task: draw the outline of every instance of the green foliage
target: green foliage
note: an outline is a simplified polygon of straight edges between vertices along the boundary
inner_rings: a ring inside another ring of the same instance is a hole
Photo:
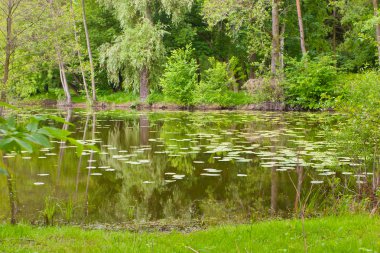
[[[106,102],[119,104],[122,103],[136,102],[139,99],[138,96],[132,93],[122,92],[117,92],[108,91],[104,92],[99,92],[98,95],[98,101],[101,102]]]
[[[374,161],[378,162],[378,154],[380,139],[380,131],[378,127],[380,123],[380,74],[374,71],[371,71],[359,74],[351,75],[344,78],[344,83],[342,96],[341,100],[337,103],[337,110],[347,115],[347,119],[339,123],[339,130],[333,133],[333,137],[341,146],[344,151],[352,156],[369,168],[371,168]]]
[[[282,102],[284,98],[283,97],[283,90],[278,80],[271,77],[260,77],[262,78],[251,79],[246,82],[243,86],[248,92],[252,97],[252,99],[253,103],[274,102]]]
[[[210,67],[202,73],[202,79],[198,88],[197,97],[198,103],[215,104],[226,106],[229,102],[228,93],[228,85],[230,81],[229,75],[227,69],[227,63],[217,61],[215,58],[209,58],[209,63]]]
[[[196,62],[192,57],[193,53],[191,46],[187,46],[185,49],[178,49],[173,51],[168,59],[163,76],[160,81],[160,84],[163,89],[163,94],[168,98],[182,105],[187,106],[194,105],[195,99],[195,91],[196,91],[198,75],[197,74],[198,66]]]
[[[306,109],[319,109],[324,107],[324,103],[335,96],[337,92],[334,88],[334,83],[337,77],[337,69],[335,66],[335,61],[330,57],[326,56],[318,57],[314,59],[310,59],[310,57],[306,56],[301,61],[291,60],[289,65],[286,70],[286,76],[287,78],[284,85],[286,103],[294,107],[298,107]]]

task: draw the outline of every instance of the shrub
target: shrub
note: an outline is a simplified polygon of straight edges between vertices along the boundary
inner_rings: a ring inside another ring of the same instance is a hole
[[[243,86],[252,97],[252,101],[255,103],[272,102],[282,102],[283,100],[283,92],[282,88],[278,79],[274,79],[269,77],[261,77],[259,78],[253,79],[249,79]]]
[[[171,55],[168,59],[163,76],[160,81],[160,85],[161,85],[163,89],[163,93],[167,99],[171,100],[178,103],[182,105],[189,106],[194,104],[194,97],[196,89],[198,76],[196,72],[198,68],[196,61],[192,58],[193,50],[189,45],[184,49],[178,49],[173,51]]]
[[[224,106],[230,105],[232,101],[230,101],[229,96],[230,91],[228,89],[229,79],[229,75],[227,69],[227,63],[216,61],[215,58],[209,58],[210,68],[206,70],[202,76],[202,79],[198,88],[197,102],[201,103],[212,104],[216,104]]]
[[[312,60],[307,56],[300,61],[292,60],[286,70],[285,93],[286,101],[289,105],[306,109],[318,109],[324,107],[325,102],[333,98],[337,94],[334,90],[334,82],[336,81],[337,73],[337,69],[335,66],[335,62],[331,57],[325,56]]]

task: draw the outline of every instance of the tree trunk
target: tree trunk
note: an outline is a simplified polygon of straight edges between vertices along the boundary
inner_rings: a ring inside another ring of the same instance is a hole
[[[280,48],[280,57],[279,55],[280,61],[280,68],[283,69],[284,69],[284,59],[285,43],[285,25],[284,23],[281,27]]]
[[[96,96],[95,77],[94,68],[92,54],[90,43],[89,33],[88,30],[86,17],[85,6],[85,1],[83,0],[81,1],[82,5],[82,9],[83,23],[85,31],[87,47],[88,54],[89,58],[91,75],[91,80],[92,94],[92,98],[93,102],[96,102]]]
[[[55,49],[57,54],[57,58],[60,74],[60,78],[61,82],[66,98],[66,102],[67,104],[71,104],[71,97],[67,81],[65,67],[62,55],[61,49],[59,45],[58,41],[55,41]],[[55,22],[56,16],[56,15],[53,4],[53,0],[49,0],[50,7],[51,11],[50,13],[51,19],[53,19]]]
[[[378,22],[376,25],[376,37],[377,43],[378,55],[379,65],[380,63],[380,25]],[[378,2],[377,0],[373,0],[374,15],[377,19],[378,15]]]
[[[62,86],[66,97],[66,101],[67,105],[71,104],[71,96],[70,94],[68,85],[66,76],[65,67],[63,62],[61,58],[60,51],[58,48],[58,57],[60,73],[60,77]]]
[[[271,64],[271,71],[272,75],[276,75],[278,69],[280,65],[280,38],[279,17],[279,6],[280,0],[273,0],[272,3],[272,43]]]
[[[271,171],[271,210],[272,214],[275,214],[277,212],[278,192],[278,175],[276,169],[277,168],[272,168]]]
[[[145,102],[147,98],[149,90],[148,92],[148,90],[149,72],[147,68],[147,67],[144,66],[140,73],[140,98],[141,102]]]
[[[11,217],[11,224],[13,225],[17,223],[16,216],[17,212],[17,208],[15,196],[15,193],[13,189],[13,180],[10,174],[7,177],[8,190],[9,196],[10,205]]]
[[[73,1],[71,0],[70,3],[70,9],[72,16],[73,20],[73,24],[75,41],[77,49],[76,51],[79,61],[81,74],[82,76],[83,84],[85,91],[87,101],[92,104],[91,98],[90,97],[86,80],[84,68],[82,60],[82,56],[80,50],[80,45],[78,36],[77,32],[76,21],[75,13],[73,9]]]
[[[336,29],[337,31],[336,25],[336,21],[337,15],[336,8],[334,5],[333,10],[333,27],[332,34],[333,32],[332,37],[333,37],[332,40],[332,46],[334,54],[335,56],[336,52]]]
[[[298,17],[299,28],[300,36],[300,40],[302,55],[306,55],[307,51],[306,52],[305,40],[303,24],[302,17],[301,5],[300,0],[296,0],[297,13]]]
[[[1,100],[4,101],[6,100],[6,88],[9,78],[10,64],[13,47],[13,41],[12,28],[13,20],[12,18],[13,2],[12,0],[8,0],[8,7],[7,11],[8,11],[7,15],[6,24],[6,38],[5,53],[4,70],[2,83],[1,94]]]
[[[254,53],[252,53],[250,57],[250,62],[251,64],[249,68],[249,79],[255,79],[256,77],[254,66],[252,65],[256,60],[256,54]]]

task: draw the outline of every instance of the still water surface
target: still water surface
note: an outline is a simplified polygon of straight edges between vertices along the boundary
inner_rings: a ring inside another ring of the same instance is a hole
[[[34,223],[42,223],[47,212],[53,210],[56,222],[93,223],[119,224],[125,222],[153,222],[160,221],[205,222],[215,224],[230,222],[244,222],[268,216],[292,216],[299,205],[299,199],[311,192],[315,192],[313,206],[315,210],[332,191],[334,178],[339,178],[348,190],[356,190],[361,184],[370,183],[371,173],[357,173],[349,157],[341,156],[332,143],[326,141],[324,127],[335,125],[334,115],[309,113],[231,112],[154,112],[102,111],[91,113],[80,110],[57,111],[51,110],[41,110],[33,113],[56,113],[74,125],[59,125],[58,127],[70,130],[75,138],[89,144],[94,143],[99,147],[99,153],[87,149],[78,157],[76,148],[64,142],[54,142],[52,149],[42,149],[33,154],[10,155],[6,158],[14,173],[18,208],[17,219]],[[9,203],[6,181],[3,177],[0,181],[0,219],[9,220]]]

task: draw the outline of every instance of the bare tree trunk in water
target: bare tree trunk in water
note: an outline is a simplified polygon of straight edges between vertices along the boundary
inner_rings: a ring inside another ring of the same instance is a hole
[[[301,166],[297,166],[297,175],[298,179],[297,181],[296,196],[294,206],[295,212],[298,212],[300,205],[301,195],[303,179],[303,167]]]
[[[17,206],[16,197],[14,189],[13,178],[10,172],[8,170],[7,181],[8,191],[10,207],[11,220],[11,224],[14,225],[17,223],[16,215],[17,213]],[[4,157],[5,154],[2,154],[2,163],[6,169],[7,167],[8,169],[8,163],[6,159]]]
[[[278,69],[280,65],[280,37],[279,16],[279,8],[280,0],[272,0],[272,43],[271,64],[271,71],[272,75],[276,75]]]
[[[300,37],[300,41],[301,47],[302,55],[306,55],[307,53],[305,44],[305,40],[303,24],[302,17],[301,5],[300,0],[296,0],[297,13],[299,26]]]
[[[90,156],[89,160],[90,159],[88,171],[87,178],[85,196],[85,216],[87,217],[89,213],[89,199],[88,195],[90,182],[90,178],[92,169],[92,164],[93,160],[94,152],[91,152]],[[92,120],[92,140],[96,139],[95,138],[96,126],[96,115],[93,111]]]
[[[147,116],[148,115],[141,115],[139,121],[139,125],[140,141],[140,145],[148,145],[149,143],[149,120]]]
[[[15,197],[15,193],[13,189],[13,180],[11,175],[9,174],[7,177],[8,190],[9,196],[10,205],[11,217],[11,224],[13,225],[17,223],[16,218],[17,210],[17,206]]]
[[[275,168],[272,168],[271,171],[271,210],[272,214],[275,214],[277,211],[278,193],[278,175]]]
[[[380,63],[380,25],[378,22],[376,25],[376,37],[377,43],[378,55],[379,65]],[[373,0],[374,15],[377,19],[378,15],[378,2],[377,0]]]
[[[76,52],[78,57],[80,68],[81,73],[86,96],[87,101],[92,104],[91,98],[90,98],[87,84],[85,74],[84,68],[82,60],[82,56],[80,50],[80,45],[78,36],[77,32],[76,21],[75,13],[73,9],[73,1],[71,0],[70,3],[70,9],[73,20],[73,24],[75,41],[77,49]]]
[[[149,92],[148,88],[149,76],[149,72],[147,67],[145,66],[144,66],[140,73],[140,100],[143,102],[145,102],[147,98]]]
[[[89,58],[91,75],[92,96],[93,103],[94,102],[96,102],[96,92],[95,79],[95,75],[93,61],[92,52],[91,50],[90,39],[87,24],[85,8],[85,1],[83,0],[81,1],[82,7],[83,25],[84,26],[86,38],[87,48]]]

